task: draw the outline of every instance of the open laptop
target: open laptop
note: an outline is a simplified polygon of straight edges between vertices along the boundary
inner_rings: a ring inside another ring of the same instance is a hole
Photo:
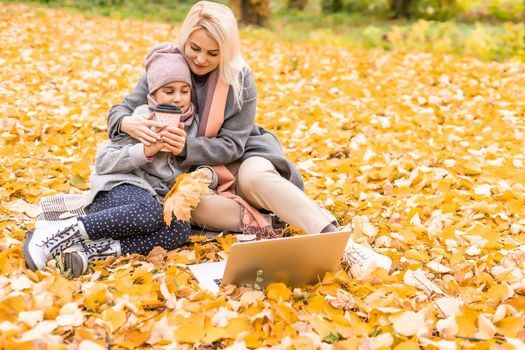
[[[282,282],[293,288],[305,284],[315,284],[321,280],[326,272],[332,272],[338,269],[346,245],[350,236],[350,231],[307,235],[237,243],[233,244],[227,261],[214,262],[188,265],[190,270],[198,281],[201,288],[217,294],[221,285],[233,284],[240,286],[249,284],[253,286],[259,270],[262,270],[262,282],[258,284],[263,288],[273,282]]]

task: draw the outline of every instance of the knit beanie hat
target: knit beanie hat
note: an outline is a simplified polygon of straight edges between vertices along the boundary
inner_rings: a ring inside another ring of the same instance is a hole
[[[189,67],[177,46],[175,46],[169,43],[161,43],[152,48],[145,59],[145,65],[147,81],[150,95],[151,94],[164,85],[177,81],[184,82],[191,86],[192,85],[191,74]]]

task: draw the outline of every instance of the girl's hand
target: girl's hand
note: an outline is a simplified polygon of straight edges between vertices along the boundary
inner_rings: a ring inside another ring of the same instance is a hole
[[[160,135],[156,132],[150,129],[154,127],[157,131],[162,129],[165,125],[157,121],[153,120],[154,112],[146,116],[128,116],[123,118],[121,124],[121,131],[124,132],[142,143],[146,146],[149,146],[159,140],[160,140]]]
[[[165,145],[164,144],[162,141],[158,141],[148,146],[145,145],[144,148],[144,153],[146,157],[152,157],[160,151],[162,150]]]
[[[163,150],[167,151],[175,155],[179,155],[184,148],[186,139],[186,133],[183,128],[185,127],[184,123],[179,123],[178,128],[168,127],[160,132],[161,139],[164,143],[164,147]]]

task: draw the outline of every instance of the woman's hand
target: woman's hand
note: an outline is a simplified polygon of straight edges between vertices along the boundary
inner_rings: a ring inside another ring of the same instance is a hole
[[[184,123],[179,123],[178,128],[168,127],[160,132],[161,139],[164,143],[164,147],[163,150],[171,153],[174,155],[179,155],[184,148],[186,139],[186,133],[183,128],[185,127]]]
[[[211,183],[213,179],[213,173],[211,169],[207,167],[203,167],[196,170],[195,171],[196,175],[197,173],[199,178],[200,177],[204,179],[209,181]]]
[[[152,119],[154,115],[153,113],[146,116],[128,116],[123,118],[121,124],[121,131],[126,133],[146,146],[150,146],[157,141],[160,140],[160,135],[156,132],[150,129],[153,127],[158,131],[164,128],[164,124],[161,123]]]

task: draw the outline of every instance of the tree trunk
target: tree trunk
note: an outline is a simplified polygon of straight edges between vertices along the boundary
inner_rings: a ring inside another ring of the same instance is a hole
[[[304,10],[305,6],[306,6],[307,0],[289,0],[288,3],[288,9],[291,9]]]
[[[409,19],[410,17],[409,7],[412,1],[413,0],[391,0],[391,9],[393,10],[394,14],[394,18],[399,18],[403,17]]]
[[[343,7],[343,5],[342,0],[321,0],[321,4],[323,13],[334,13],[341,12]]]
[[[270,15],[270,0],[231,0],[230,3],[232,8],[238,9],[239,23],[259,26],[263,26]]]

